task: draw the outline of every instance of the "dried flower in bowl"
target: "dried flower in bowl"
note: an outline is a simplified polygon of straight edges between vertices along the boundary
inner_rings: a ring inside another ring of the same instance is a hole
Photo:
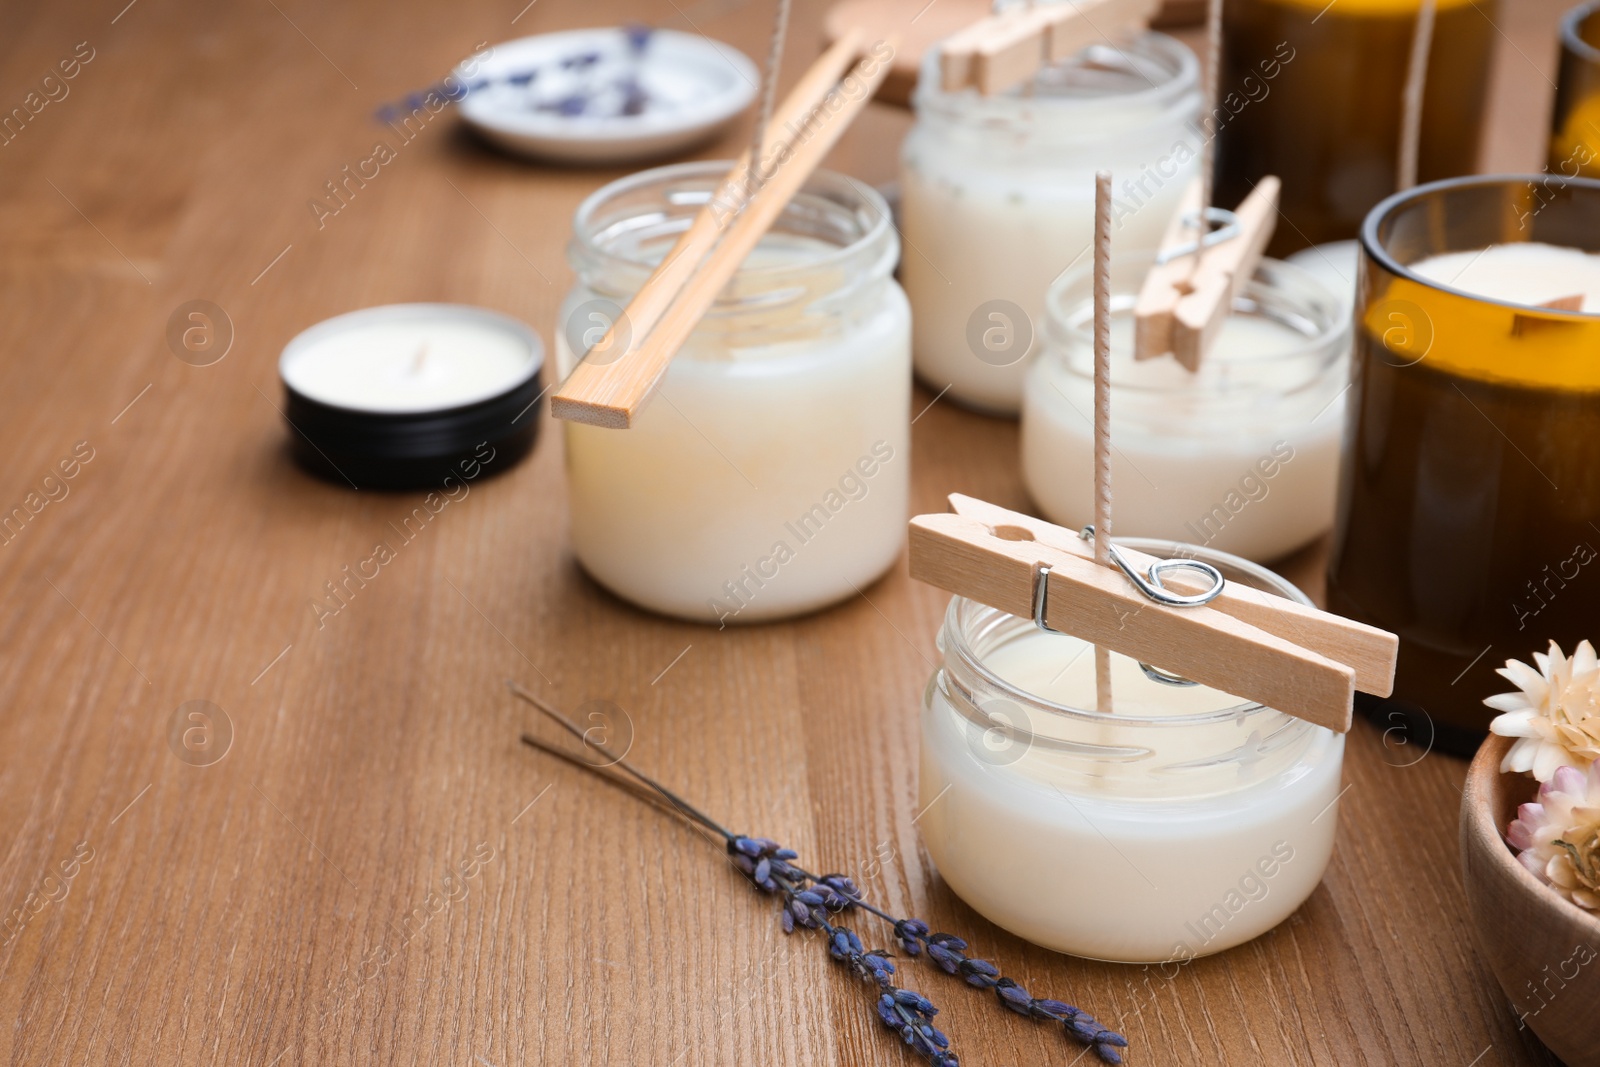
[[[1519,851],[1518,860],[1540,880],[1550,885],[1559,895],[1583,908],[1600,911],[1600,762],[1591,763],[1586,773],[1565,765],[1555,770],[1551,780],[1541,785],[1536,801],[1519,806],[1518,817],[1509,827],[1507,841]]]
[[[1488,697],[1483,703],[1502,713],[1489,725],[1492,733],[1517,739],[1502,762],[1501,771],[1529,772],[1541,782],[1549,782],[1561,766],[1583,770],[1600,758],[1600,662],[1590,641],[1581,642],[1570,659],[1564,656],[1558,644],[1552,640],[1548,654],[1534,653],[1537,669],[1518,660],[1510,660],[1497,672],[1517,686],[1519,691]]]

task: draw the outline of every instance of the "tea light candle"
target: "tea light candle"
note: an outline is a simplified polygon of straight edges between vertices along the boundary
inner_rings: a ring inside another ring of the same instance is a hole
[[[1114,714],[1095,711],[1094,647],[959,597],[950,604],[940,641],[944,661],[927,690],[923,709],[919,828],[942,877],[961,898],[996,924],[1049,949],[1120,962],[1179,962],[1237,945],[1270,929],[1298,908],[1319,884],[1334,845],[1343,736],[1203,686],[1176,687],[1151,680],[1134,660],[1112,653]],[[1162,557],[1190,553],[1221,568],[1226,577],[1307,602],[1302,594],[1270,572],[1205,548],[1125,541]]]
[[[958,402],[989,413],[1017,415],[1031,346],[1027,321],[1039,324],[1047,290],[1060,273],[1087,257],[1094,227],[1094,172],[1109,168],[1117,175],[1114,230],[1119,256],[1156,250],[1186,187],[1197,172],[1200,138],[1194,130],[1201,106],[1196,58],[1182,44],[1161,34],[1147,34],[1124,49],[1091,48],[1068,62],[1045,69],[1025,88],[987,98],[970,89],[951,94],[940,87],[939,49],[928,50],[915,98],[917,123],[903,144],[901,209],[907,249],[900,272],[916,318],[915,363],[919,378]]]
[[[398,488],[434,486],[472,456],[474,478],[486,467],[502,468],[525,454],[534,440],[542,344],[527,326],[506,316],[473,307],[437,304],[409,304],[371,308],[331,318],[297,335],[285,348],[279,362],[296,459],[316,473],[363,487]]]
[[[1303,271],[1266,260],[1195,374],[1168,357],[1136,362],[1132,357],[1133,295],[1114,295],[1112,330],[1112,459],[1118,532],[1199,543],[1254,559],[1274,559],[1316,538],[1332,524],[1350,332],[1347,307]],[[1077,272],[1052,291],[1046,351],[1030,370],[1022,417],[1023,479],[1033,499],[1053,522],[1075,528],[1092,522],[1093,482],[1092,367],[1086,273]],[[1141,276],[1138,269],[1124,268],[1129,286]]]

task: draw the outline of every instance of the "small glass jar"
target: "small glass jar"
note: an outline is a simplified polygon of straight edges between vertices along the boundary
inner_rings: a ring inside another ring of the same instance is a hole
[[[891,277],[899,246],[885,203],[872,189],[840,175],[818,171],[796,196],[696,328],[630,429],[615,430],[568,422],[564,426],[574,554],[587,573],[613,593],[640,606],[674,616],[722,623],[755,621],[804,613],[851,595],[891,567],[905,539],[909,489],[910,317],[903,292]],[[578,277],[563,306],[553,352],[562,377],[606,329],[715,190],[731,164],[697,161],[646,171],[605,186],[579,206],[567,255]]]
[[[1567,12],[1561,23],[1561,49],[1556,96],[1552,116],[1552,134],[1547,169],[1554,175],[1600,177],[1600,0],[1591,0]]]
[[[1398,187],[1404,94],[1421,0],[1224,0],[1218,107],[1214,113],[1217,203],[1230,207],[1239,203],[1265,174],[1281,177],[1280,220],[1268,248],[1269,254],[1280,257],[1310,245],[1354,238],[1367,211]],[[1438,0],[1423,96],[1417,162],[1420,181],[1471,173],[1476,169],[1497,12],[1496,0]]]
[[[903,144],[901,190],[902,224],[907,250],[900,272],[916,318],[915,366],[923,381],[965,405],[995,414],[1017,414],[1026,363],[1048,286],[1062,271],[1087,258],[1093,234],[1095,171],[1110,168],[1115,180],[1114,235],[1119,254],[1156,251],[1184,190],[1198,172],[1198,65],[1188,48],[1167,36],[1150,32],[1124,48],[1092,47],[1065,63],[1048,67],[1025,86],[988,98],[971,89],[950,93],[940,87],[937,49],[928,50],[914,99],[917,122]]]
[[[1192,542],[1259,560],[1277,559],[1329,530],[1334,513],[1351,329],[1346,302],[1306,272],[1284,263],[1264,259],[1196,373],[1190,373],[1169,356],[1137,362],[1132,359],[1133,312],[1138,286],[1154,257],[1114,259],[1112,313],[1112,459],[1116,532]],[[1093,521],[1093,427],[1092,267],[1065,276],[1049,295],[1044,352],[1029,372],[1021,428],[1024,482],[1035,502],[1052,521],[1076,529]]]
[[[947,611],[938,644],[944,658],[923,693],[919,828],[941,876],[966,903],[1003,928],[1046,948],[1107,961],[1177,963],[1235,946],[1279,924],[1315,890],[1329,861],[1334,841],[1344,738],[1335,732],[1203,686],[1175,686],[1155,680],[1140,664],[1112,653],[1113,714],[1095,712],[1094,646],[958,596]],[[1199,547],[1130,539],[1119,543],[1163,557],[1184,555],[1216,565],[1226,579],[1309,604],[1304,594],[1280,577],[1244,560]]]

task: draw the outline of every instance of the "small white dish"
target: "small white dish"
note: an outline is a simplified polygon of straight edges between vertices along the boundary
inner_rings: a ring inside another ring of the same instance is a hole
[[[459,104],[463,119],[489,141],[513,153],[541,159],[583,164],[631,162],[678,152],[711,137],[747,107],[758,91],[759,73],[749,58],[722,42],[670,30],[631,31],[621,28],[598,28],[551,33],[497,43],[487,56],[474,57],[471,74],[459,66],[455,75],[472,88]]]

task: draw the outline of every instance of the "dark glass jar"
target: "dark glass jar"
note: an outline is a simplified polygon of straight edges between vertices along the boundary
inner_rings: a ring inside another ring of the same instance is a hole
[[[1224,206],[1236,205],[1265,174],[1282,178],[1282,214],[1268,253],[1279,258],[1306,246],[1354,237],[1367,211],[1396,190],[1404,92],[1420,0],[1225,0],[1217,127],[1217,201]],[[1489,59],[1494,37],[1495,0],[1438,0],[1423,104],[1418,159],[1420,182],[1472,173],[1476,168]]]
[[[1527,288],[1534,259],[1600,253],[1600,181],[1542,176],[1468,178],[1422,186],[1379,204],[1362,228],[1362,262],[1338,506],[1329,568],[1328,603],[1333,611],[1397,632],[1400,642],[1394,697],[1382,707],[1386,726],[1409,722],[1418,740],[1465,755],[1479,743],[1494,713],[1481,701],[1511,687],[1494,672],[1509,658],[1528,660],[1554,640],[1568,650],[1600,634],[1600,314],[1537,307],[1480,296],[1437,280],[1440,268],[1416,265],[1449,252],[1488,263],[1496,245],[1535,254],[1521,268],[1501,269],[1497,289]],[[1540,281],[1557,298],[1581,289],[1580,272],[1555,265]],[[1586,306],[1600,304],[1599,281]]]
[[[1554,175],[1600,177],[1600,0],[1592,0],[1568,12],[1562,20],[1560,65],[1553,114],[1548,169]]]

